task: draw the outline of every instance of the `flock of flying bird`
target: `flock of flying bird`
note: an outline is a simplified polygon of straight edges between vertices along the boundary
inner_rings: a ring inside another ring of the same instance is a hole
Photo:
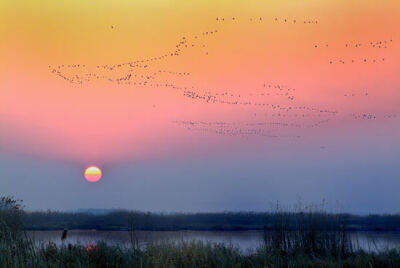
[[[342,47],[347,48],[359,48],[363,47],[368,48],[385,49],[390,48],[393,43],[393,38],[388,40],[371,41],[366,43],[354,42],[345,43]],[[353,59],[355,58],[349,59],[337,59],[335,60],[333,59],[328,62],[332,64],[361,63],[365,64],[368,63],[383,63],[387,60],[386,59],[385,57],[377,57],[373,58],[367,57],[361,57],[363,58]],[[314,48],[318,49],[324,48],[328,48],[333,47],[329,44],[314,44]]]
[[[388,40],[371,41],[369,42],[364,44],[359,42],[346,43],[342,46],[344,47],[349,48],[371,47],[370,48],[386,49],[389,48],[393,41],[393,39],[390,39]],[[314,48],[327,48],[331,46],[328,44],[316,44],[315,43]]]
[[[215,29],[190,36],[184,36],[166,53],[153,57],[109,65],[98,65],[90,67],[84,64],[66,64],[48,67],[51,73],[72,84],[81,85],[85,83],[102,80],[119,85],[126,85],[164,89],[171,89],[181,95],[194,101],[206,104],[216,104],[240,107],[251,107],[245,111],[250,112],[251,118],[244,122],[228,122],[224,121],[210,122],[191,120],[175,120],[171,122],[190,131],[205,133],[213,133],[218,135],[247,137],[256,136],[274,138],[284,137],[299,138],[299,135],[284,135],[282,129],[308,129],[320,127],[328,123],[342,114],[337,110],[302,104],[296,104],[298,89],[289,86],[272,83],[260,83],[259,87],[250,91],[248,87],[244,92],[240,93],[233,89],[216,90],[178,84],[172,77],[179,77],[190,83],[191,72],[170,70],[160,67],[160,63],[168,63],[168,59],[179,57],[189,49],[196,50],[203,56],[207,56],[206,42],[209,38],[218,34],[222,30]],[[366,43],[354,42],[344,44],[344,47],[353,48],[367,47],[381,49],[385,49],[393,44],[393,39],[388,39]],[[386,62],[386,57],[379,58],[365,58],[358,60],[331,60],[329,64],[339,63],[340,64],[361,62],[368,63]],[[261,17],[255,17],[244,19],[236,17],[227,18],[223,17],[216,17],[218,23],[247,21],[254,22],[262,22],[267,19]],[[303,20],[280,18],[270,18],[274,22],[298,24],[319,24],[319,20]],[[344,115],[353,120],[371,120],[376,119],[377,115],[366,112]],[[368,97],[369,93],[365,92],[361,94],[351,93],[343,94],[344,98],[359,96]],[[330,48],[331,44],[315,44],[313,48]],[[385,114],[382,118],[395,118],[396,114]],[[111,29],[115,30],[115,25],[111,25]]]
[[[266,20],[262,17],[252,17],[244,19],[244,18],[233,17],[229,18],[222,17],[218,17],[217,16],[216,21],[221,22],[235,21],[236,22],[243,21],[260,22],[262,22]],[[314,20],[309,20],[309,19],[301,21],[296,19],[292,19],[273,17],[275,18],[270,19],[271,21],[276,22],[286,23],[290,23],[297,24],[295,23],[312,24],[318,24],[318,20],[312,19]]]

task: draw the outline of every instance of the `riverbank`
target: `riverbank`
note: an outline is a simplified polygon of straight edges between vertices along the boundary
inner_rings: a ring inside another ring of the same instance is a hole
[[[68,229],[91,230],[124,231],[128,231],[132,229],[147,231],[179,231],[183,230],[214,231],[233,231],[256,230],[273,229],[275,221],[280,217],[279,213],[273,212],[258,213],[252,212],[197,213],[152,213],[135,211],[117,210],[113,210],[98,214],[94,214],[89,211],[76,213],[51,211],[43,212],[24,212],[23,219],[25,230],[59,230]],[[328,220],[336,221],[338,217],[349,231],[400,231],[400,215],[370,215],[364,216],[348,214],[328,214],[325,212],[319,214],[314,212],[314,217],[320,217]],[[296,229],[297,222],[299,218],[304,212],[293,212],[284,214],[288,224],[287,228]]]
[[[260,232],[260,246],[250,253],[244,253],[238,246],[217,242],[193,240],[165,241],[150,241],[143,246],[140,242],[140,233],[135,226],[173,226],[179,228],[187,224],[187,217],[191,217],[208,225],[218,222],[231,222],[236,224],[238,220],[243,219],[243,215],[235,215],[224,213],[221,218],[214,214],[207,214],[207,218],[200,214],[181,215],[186,221],[170,221],[177,218],[176,214],[166,215],[156,215],[161,221],[157,221],[151,214],[138,214],[148,218],[140,218],[133,212],[116,212],[103,215],[78,214],[76,219],[95,216],[97,220],[106,220],[98,217],[110,217],[108,223],[124,223],[130,230],[123,235],[128,237],[128,243],[108,243],[100,241],[83,244],[70,243],[69,238],[73,233],[66,229],[62,232],[57,231],[59,244],[52,241],[40,243],[35,238],[28,235],[22,228],[26,222],[26,212],[22,211],[19,202],[9,198],[5,200],[5,209],[0,211],[0,267],[108,267],[216,267],[400,267],[400,249],[396,247],[391,249],[387,247],[373,252],[368,252],[354,245],[351,233],[347,227],[349,223],[349,214],[330,214],[321,210],[298,212],[277,211],[258,218],[264,220],[264,230]],[[74,227],[74,215],[65,218],[59,217],[58,222]],[[255,217],[246,217],[251,222]],[[59,215],[52,213],[47,213],[43,215]],[[155,221],[139,221],[144,219]],[[118,215],[125,218],[115,218]],[[99,226],[105,223],[100,221]]]
[[[280,254],[263,249],[249,255],[242,254],[238,249],[219,244],[198,242],[163,243],[151,244],[144,249],[132,247],[127,248],[116,245],[112,246],[104,243],[89,245],[65,245],[57,246],[51,243],[37,247],[27,244],[6,244],[2,242],[0,246],[0,267],[94,267],[98,268],[105,267],[172,267],[214,267],[218,268],[229,267],[356,267],[400,267],[400,252],[395,250],[376,253],[367,253],[363,251],[359,251],[349,254],[335,256],[330,254],[322,255],[315,255],[299,252],[295,254]]]

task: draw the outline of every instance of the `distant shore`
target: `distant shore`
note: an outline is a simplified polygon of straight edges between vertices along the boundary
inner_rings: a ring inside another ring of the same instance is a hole
[[[136,230],[151,231],[181,231],[185,230],[202,231],[230,231],[263,230],[272,228],[277,213],[235,212],[211,213],[170,213],[166,214],[119,210],[113,210],[105,213],[77,212],[57,212],[53,211],[41,212],[24,212],[24,230],[60,230],[64,229],[87,230],[122,231]],[[348,231],[400,231],[400,215],[370,215],[364,216],[348,214],[328,214],[333,218],[340,217],[345,224]],[[291,213],[286,215],[288,223],[295,225],[295,223],[298,213]]]

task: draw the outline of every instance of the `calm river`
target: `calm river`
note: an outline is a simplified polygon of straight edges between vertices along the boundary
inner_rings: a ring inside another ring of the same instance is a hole
[[[248,253],[261,246],[263,242],[263,231],[136,231],[135,236],[140,244],[144,246],[149,243],[169,241],[177,242],[182,241],[193,241],[193,240],[206,242],[221,243],[238,247],[243,253]],[[99,241],[104,241],[111,244],[119,244],[125,246],[130,246],[130,240],[129,232],[119,231],[99,231],[77,230],[70,230],[64,243],[79,244],[85,245],[89,244],[93,244]],[[353,232],[351,236],[355,245],[367,251],[378,251],[384,249],[400,248],[400,232]],[[61,238],[62,231],[29,231],[29,235],[34,238],[37,243],[42,243],[53,242],[57,244],[61,244]]]

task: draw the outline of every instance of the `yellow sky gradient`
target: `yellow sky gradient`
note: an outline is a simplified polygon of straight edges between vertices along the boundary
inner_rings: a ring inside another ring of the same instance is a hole
[[[73,69],[64,67],[56,69],[69,77],[89,73],[121,77],[132,71],[121,68],[117,71],[99,70],[98,65],[113,65],[142,59],[150,66],[146,69],[135,70],[134,74],[147,76],[161,70],[190,73],[186,76],[164,73],[159,74],[151,83],[178,84],[200,93],[228,91],[233,94],[244,94],[254,101],[253,92],[261,92],[265,83],[286,85],[297,90],[295,103],[277,96],[262,101],[276,104],[314,107],[338,111],[338,118],[345,120],[353,113],[370,113],[385,117],[399,113],[400,29],[400,3],[396,1],[366,1],[356,0],[300,1],[296,0],[274,1],[162,1],[102,0],[98,1],[80,0],[63,1],[43,0],[24,0],[20,1],[0,1],[0,124],[4,146],[11,150],[43,155],[53,155],[79,161],[109,161],[132,154],[139,157],[174,153],[175,149],[183,150],[196,139],[184,129],[171,126],[171,120],[192,120],[242,122],[274,121],[270,112],[259,108],[239,107],[195,101],[182,96],[182,92],[165,86],[155,87],[111,83],[103,79],[80,84],[70,84],[51,72],[56,66],[80,64],[86,67]],[[189,47],[178,55],[147,63],[147,59],[171,53],[184,37]],[[220,137],[210,136],[197,140],[199,145],[221,143]],[[358,97],[366,92],[372,97],[348,101],[343,95],[355,93]],[[368,44],[386,40],[386,47],[379,49]],[[299,136],[298,130],[289,129],[284,135]],[[312,117],[302,120],[314,124]],[[293,117],[285,121],[298,122]],[[216,33],[202,35],[212,31]]]

